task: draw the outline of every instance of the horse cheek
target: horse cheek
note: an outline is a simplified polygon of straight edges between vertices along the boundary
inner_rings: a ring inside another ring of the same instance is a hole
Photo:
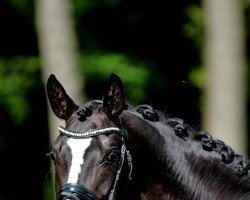
[[[58,166],[56,166],[55,169],[55,173],[56,179],[55,177],[56,183],[55,182],[56,187],[56,191],[58,192],[60,188],[61,188],[64,183],[63,179],[64,175],[62,172],[61,168]]]
[[[112,171],[110,170],[103,170],[102,173],[99,174],[97,178],[98,179],[97,184],[99,183],[99,185],[97,185],[98,189],[98,194],[99,192],[101,197],[107,196],[110,192],[113,183],[115,178],[115,174],[113,173],[113,169]]]

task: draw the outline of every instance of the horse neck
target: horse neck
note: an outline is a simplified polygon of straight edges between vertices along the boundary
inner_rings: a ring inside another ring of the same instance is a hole
[[[248,199],[250,195],[250,182],[249,178],[241,179],[233,172],[230,166],[222,163],[217,153],[204,151],[201,147],[200,143],[196,142],[191,139],[184,140],[176,136],[173,130],[168,126],[158,122],[151,122],[143,119],[134,113],[128,111],[122,114],[122,123],[127,132],[131,147],[132,154],[136,163],[134,175],[143,198],[147,199],[221,199],[229,198],[230,199]]]

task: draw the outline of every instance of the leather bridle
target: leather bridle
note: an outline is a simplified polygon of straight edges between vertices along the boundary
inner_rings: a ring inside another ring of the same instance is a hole
[[[115,133],[120,136],[121,136],[122,142],[121,153],[120,158],[119,165],[113,185],[113,187],[109,195],[109,196],[108,200],[116,200],[116,193],[121,174],[124,164],[124,163],[127,158],[128,166],[129,173],[127,178],[131,179],[132,167],[132,158],[130,152],[127,150],[126,145],[126,136],[124,131],[122,128],[114,127],[100,128],[85,132],[77,132],[69,130],[60,126],[59,129],[60,134],[64,135],[70,138],[81,139],[93,137],[100,135],[111,133]],[[59,191],[57,195],[57,200],[98,200],[97,196],[92,192],[83,186],[79,184],[76,184],[68,183],[64,185],[63,185]]]

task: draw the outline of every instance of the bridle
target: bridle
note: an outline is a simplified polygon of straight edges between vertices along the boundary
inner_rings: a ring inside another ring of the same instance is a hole
[[[128,175],[128,179],[131,180],[132,166],[132,158],[130,152],[127,150],[126,145],[126,136],[124,131],[122,128],[114,127],[110,127],[104,128],[94,129],[90,131],[82,132],[77,132],[69,130],[60,126],[58,129],[59,129],[60,134],[64,135],[70,138],[81,139],[83,139],[93,137],[100,135],[111,133],[115,133],[120,136],[121,136],[122,142],[121,152],[119,164],[118,168],[111,192],[110,192],[108,200],[115,200],[116,198],[116,193],[121,174],[125,161],[127,158],[129,174]],[[92,192],[83,186],[79,184],[76,184],[68,183],[64,185],[63,185],[59,191],[57,195],[57,200],[98,200],[97,196]]]

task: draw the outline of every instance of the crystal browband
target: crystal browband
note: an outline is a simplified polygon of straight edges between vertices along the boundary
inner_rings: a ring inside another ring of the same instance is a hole
[[[68,137],[75,138],[79,138],[79,139],[83,138],[87,138],[96,136],[109,133],[113,133],[114,132],[121,135],[122,136],[124,136],[124,133],[122,129],[117,127],[111,127],[96,129],[84,132],[80,132],[72,131],[68,130],[61,126],[58,128],[60,133]]]

